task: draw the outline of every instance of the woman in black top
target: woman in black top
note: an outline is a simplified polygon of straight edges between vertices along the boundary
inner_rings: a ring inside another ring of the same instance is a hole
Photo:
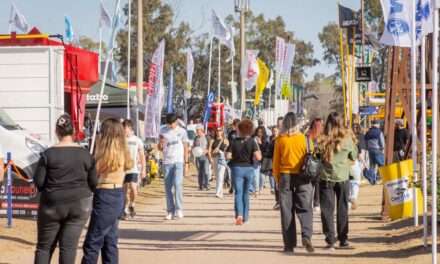
[[[241,225],[249,220],[249,189],[252,183],[252,181],[255,175],[255,171],[253,165],[253,160],[261,161],[262,157],[261,152],[254,138],[251,137],[253,129],[253,125],[252,121],[245,119],[238,124],[238,137],[231,141],[227,151],[227,155],[230,159],[230,163],[235,194],[234,200],[235,208],[235,225]]]
[[[68,115],[63,115],[56,121],[56,132],[59,143],[45,151],[39,161],[34,177],[34,182],[40,193],[41,193],[37,224],[38,230],[38,240],[35,255],[35,263],[50,263],[53,252],[58,242],[60,247],[59,263],[75,263],[76,251],[81,232],[91,212],[92,192],[97,184],[97,179],[94,161],[89,152],[73,142],[73,135],[74,131],[71,119]]]

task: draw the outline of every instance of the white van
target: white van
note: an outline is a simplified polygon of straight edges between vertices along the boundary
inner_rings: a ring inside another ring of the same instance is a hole
[[[2,153],[6,158],[6,152],[11,152],[13,161],[22,174],[27,178],[31,179],[41,154],[48,146],[23,129],[11,119],[3,109],[0,109],[0,142],[1,148],[5,153]]]

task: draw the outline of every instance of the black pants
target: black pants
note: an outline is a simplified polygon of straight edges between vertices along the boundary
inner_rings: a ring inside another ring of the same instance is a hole
[[[341,182],[332,182],[320,181],[320,195],[321,217],[323,228],[323,232],[325,236],[325,241],[329,244],[334,244],[338,240],[341,242],[345,242],[348,238],[349,226],[348,213],[349,191],[349,181]],[[334,219],[335,201],[336,199],[337,213],[337,240],[335,236]]]
[[[301,225],[301,234],[302,238],[311,239],[313,228],[313,213],[311,201],[312,201],[312,191],[313,191],[311,183],[301,178],[297,175],[281,174],[279,190],[279,196],[281,215],[282,232],[283,236],[284,246],[287,249],[291,249],[297,246],[296,230],[295,213],[298,217]]]
[[[313,207],[319,207],[320,205],[320,194],[319,196],[320,191],[319,184],[319,180],[317,180],[312,183],[313,187]]]
[[[75,263],[76,254],[79,238],[92,209],[92,197],[88,197],[80,200],[69,202],[62,202],[50,205],[45,203],[43,198],[38,211],[37,229],[38,227],[38,241],[37,243],[34,262],[40,264],[46,264],[50,263],[52,255],[58,243],[60,252],[58,263],[65,264]]]

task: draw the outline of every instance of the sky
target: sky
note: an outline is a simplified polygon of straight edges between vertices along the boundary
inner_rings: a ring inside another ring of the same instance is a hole
[[[0,0],[0,34],[8,32],[8,23],[11,4],[13,1],[31,26],[37,26],[43,33],[55,34],[64,32],[64,16],[67,15],[71,18],[75,34],[88,36],[97,40],[99,39],[98,26],[99,0]],[[317,35],[328,22],[337,20],[337,0],[250,0],[250,7],[254,13],[262,13],[269,19],[280,15],[285,20],[288,30],[293,31],[297,38],[312,42],[315,50],[315,57],[322,62],[308,71],[306,79],[312,79],[315,73],[319,72],[329,74],[334,70],[334,66],[330,66],[321,61],[323,52]],[[176,22],[187,21],[195,31],[195,35],[210,31],[209,24],[210,9],[214,9],[220,17],[225,17],[234,12],[234,0],[164,0],[175,7],[176,13]],[[354,9],[359,8],[360,0],[342,0],[341,3]],[[116,0],[103,0],[106,7],[112,14]],[[128,0],[121,0],[121,4],[126,4]]]

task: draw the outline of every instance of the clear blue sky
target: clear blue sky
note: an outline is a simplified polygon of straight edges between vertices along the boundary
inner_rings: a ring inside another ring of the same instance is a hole
[[[71,16],[75,34],[80,35],[86,35],[93,38],[98,39],[98,26],[99,0],[13,0],[17,7],[26,17],[30,25],[35,25],[44,32],[52,34],[64,32],[64,15]],[[251,0],[251,9],[256,13],[262,13],[267,17],[282,16],[286,22],[288,29],[294,32],[297,37],[312,42],[315,48],[315,55],[317,59],[322,60],[322,50],[318,38],[318,34],[324,25],[331,21],[337,21],[337,0]],[[178,10],[176,15],[177,21],[188,21],[198,34],[209,31],[209,19],[210,9],[215,9],[219,16],[224,17],[232,13],[234,0],[165,0],[170,3]],[[7,0],[0,0],[0,33],[6,33],[8,29],[8,23],[11,1]],[[333,69],[324,63],[322,63],[308,72],[308,78],[312,78],[315,72],[329,73]],[[341,3],[353,8],[359,8],[359,0],[342,0]],[[108,9],[112,13],[115,0],[103,0]],[[122,5],[128,0],[121,0]]]

